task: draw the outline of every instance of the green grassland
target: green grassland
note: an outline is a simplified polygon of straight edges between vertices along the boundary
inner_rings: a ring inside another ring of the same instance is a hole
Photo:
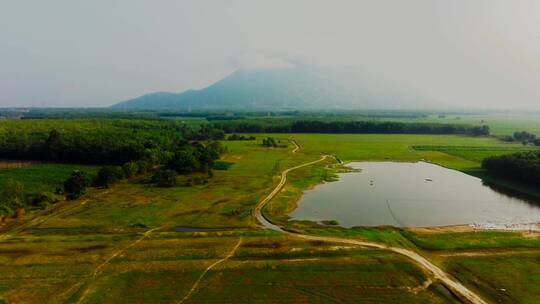
[[[540,114],[514,114],[492,113],[490,114],[457,114],[447,115],[440,117],[437,115],[429,115],[426,117],[404,118],[383,118],[382,120],[388,121],[413,122],[440,123],[453,123],[460,124],[483,125],[489,125],[492,135],[511,135],[517,131],[526,131],[540,136]]]
[[[481,163],[483,159],[492,156],[498,156],[515,153],[522,152],[538,150],[538,148],[530,146],[509,145],[503,146],[454,146],[450,145],[442,146],[433,146],[428,145],[424,146],[414,146],[413,148],[418,151],[436,151],[455,156],[465,159]]]
[[[479,166],[478,158],[464,159],[475,163],[465,163],[461,157],[440,156],[441,160],[434,154],[425,153],[432,151],[437,152],[441,146],[458,148],[471,147],[470,154],[483,153],[481,149],[494,149],[498,151],[506,149],[510,153],[522,149],[522,145],[505,143],[494,138],[484,137],[473,137],[450,135],[398,135],[364,134],[332,134],[293,134],[292,137],[298,140],[307,154],[320,154],[324,153],[337,155],[342,161],[388,160],[401,161],[415,161],[426,159],[435,162],[447,160],[452,160],[458,169],[468,166]],[[416,146],[423,146],[424,150],[416,150]],[[432,145],[433,149],[425,148]]]
[[[57,187],[63,188],[63,183],[72,172],[76,170],[84,171],[90,174],[95,174],[99,168],[94,166],[67,164],[45,164],[34,163],[22,168],[0,170],[0,179],[6,179],[10,178],[23,183],[26,194],[34,194],[46,192],[53,193]]]
[[[537,303],[540,296],[540,269],[539,265],[540,257],[540,253],[537,251],[526,253],[509,253],[489,256],[461,256],[449,257],[445,263],[445,267],[452,274],[476,290],[488,300],[494,303]]]
[[[231,259],[209,273],[199,289],[187,303],[239,302],[262,303],[334,302],[353,303],[375,301],[379,303],[402,301],[425,303],[448,303],[455,300],[448,297],[435,285],[425,288],[421,285],[429,278],[422,270],[401,256],[378,250],[369,250],[323,243],[301,241],[287,237],[273,235],[263,236],[256,233],[234,233],[222,236],[218,232],[193,234],[162,232],[128,249],[95,278],[90,275],[94,264],[112,253],[119,247],[125,247],[131,240],[125,239],[112,243],[102,240],[72,240],[67,236],[43,237],[37,239],[22,237],[2,243],[0,268],[3,274],[0,290],[7,301],[60,303],[78,301],[86,289],[91,290],[84,298],[84,303],[117,303],[119,299],[131,303],[136,302],[169,303],[177,301],[185,295],[193,283],[206,267],[224,255],[242,236],[242,244]]]
[[[232,257],[209,271],[187,303],[238,302],[271,303],[303,302],[316,303],[450,303],[457,301],[438,283],[423,287],[429,275],[405,258],[385,251],[302,240],[260,229],[251,212],[255,205],[278,184],[280,174],[284,169],[320,158],[321,154],[333,154],[344,161],[381,160],[410,161],[425,160],[459,170],[479,170],[481,158],[492,153],[504,153],[522,149],[522,145],[503,143],[493,138],[476,138],[460,136],[390,135],[271,134],[258,136],[257,141],[225,141],[229,151],[220,160],[231,164],[226,170],[216,170],[207,184],[188,187],[158,188],[144,182],[145,176],[119,182],[109,189],[90,191],[82,200],[65,203],[58,213],[36,212],[26,216],[20,229],[0,231],[0,298],[9,303],[75,303],[116,303],[120,300],[131,303],[169,303],[181,300],[208,266],[225,256],[241,237],[242,244]],[[373,241],[411,249],[424,253],[445,269],[489,299],[497,300],[496,281],[509,291],[506,300],[529,302],[540,299],[537,280],[532,279],[538,272],[538,234],[526,235],[502,232],[423,232],[385,227],[348,229],[318,226],[313,223],[288,223],[287,213],[294,209],[303,191],[323,181],[331,181],[343,167],[330,160],[291,172],[284,189],[263,211],[270,219],[313,234],[338,236]],[[28,189],[34,189],[41,179],[49,181],[52,188],[75,168],[70,165],[35,164],[27,167],[0,172],[23,182]],[[260,140],[267,136],[278,138],[287,148],[264,148]],[[177,232],[178,227],[204,227],[217,229],[209,232]],[[498,257],[502,250],[530,252],[512,256],[508,263]],[[524,272],[515,280],[519,286],[506,284],[512,279],[508,274],[513,269]],[[302,148],[298,153],[291,153],[293,146],[285,138],[294,138]],[[143,233],[152,228],[161,228],[143,239]],[[35,174],[23,173],[38,165]],[[94,271],[107,261],[94,277]],[[505,275],[495,279],[490,275]]]

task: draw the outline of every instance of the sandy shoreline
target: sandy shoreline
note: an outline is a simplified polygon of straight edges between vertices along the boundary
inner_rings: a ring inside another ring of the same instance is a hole
[[[427,227],[411,227],[406,229],[410,230],[414,232],[429,233],[460,232],[485,231],[496,231],[519,232],[540,232],[540,222],[518,223],[509,222],[491,221],[487,221],[483,222],[477,222],[469,224],[451,225],[447,226]]]

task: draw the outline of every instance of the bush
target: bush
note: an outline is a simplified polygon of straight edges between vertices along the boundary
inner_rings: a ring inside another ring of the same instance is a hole
[[[33,196],[30,201],[32,206],[38,207],[44,209],[48,206],[52,204],[57,203],[59,200],[54,194],[46,192],[42,193],[40,193]]]
[[[192,177],[189,183],[191,185],[204,185],[208,183],[208,179],[198,176]]]
[[[151,162],[150,161],[146,159],[143,159],[136,162],[138,171],[137,173],[139,174],[143,174],[151,170],[152,166]]]
[[[217,170],[227,170],[235,163],[224,161],[216,161],[213,166],[212,169]]]
[[[138,173],[139,169],[137,163],[138,162],[126,162],[122,167],[122,169],[124,177],[129,178],[134,176]]]
[[[153,184],[154,183],[159,187],[172,187],[176,185],[176,175],[177,175],[175,171],[166,169],[167,170],[160,170],[154,173],[151,180]]]
[[[115,182],[123,178],[123,172],[121,168],[120,167],[112,166],[105,166],[100,169],[94,182],[95,186],[99,187],[108,188]]]
[[[251,136],[247,136],[235,134],[232,134],[227,137],[228,142],[229,141],[233,141],[250,140],[254,140],[256,139],[255,136],[249,135]]]
[[[11,215],[18,209],[26,207],[24,192],[24,188],[23,184],[19,182],[12,179],[6,179],[1,181],[0,182],[0,213]]]
[[[263,142],[263,146],[268,147],[276,147],[278,146],[274,138],[270,137],[265,138],[267,139],[263,139],[262,144]]]
[[[85,194],[87,188],[90,184],[90,178],[85,172],[79,171],[74,171],[68,179],[64,183],[64,192],[66,195],[67,199],[73,200],[78,198]]]
[[[537,138],[536,137],[535,135],[525,131],[520,131],[522,132],[516,132],[513,134],[513,138],[517,141],[527,142],[529,141],[533,141]]]

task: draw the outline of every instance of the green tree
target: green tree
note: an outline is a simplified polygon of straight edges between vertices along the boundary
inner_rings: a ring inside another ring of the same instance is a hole
[[[277,144],[274,138],[270,137],[265,138],[267,139],[263,139],[263,146],[268,147],[277,147]]]
[[[113,183],[123,178],[123,172],[121,168],[113,166],[105,166],[100,169],[94,182],[97,187],[109,188]]]
[[[48,158],[53,160],[58,159],[62,150],[60,133],[55,129],[53,129],[49,134],[48,138],[45,142],[45,153]]]
[[[85,194],[87,188],[90,184],[90,179],[86,173],[81,171],[73,171],[68,179],[64,183],[64,191],[68,199],[73,200],[78,198]]]
[[[172,160],[168,163],[168,167],[173,170],[181,174],[191,173],[200,169],[200,163],[196,156],[193,148],[189,147],[187,148],[176,152]]]
[[[14,211],[19,208],[24,208],[26,204],[25,203],[24,187],[23,184],[15,180],[8,178],[0,182],[0,212],[6,214],[13,214]]]

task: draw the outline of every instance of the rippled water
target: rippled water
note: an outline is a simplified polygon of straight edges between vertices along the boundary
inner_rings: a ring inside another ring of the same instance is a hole
[[[291,220],[309,220],[313,221],[336,220],[344,227],[389,225],[401,227],[410,227],[439,226],[491,221],[526,222],[540,222],[540,200],[525,199],[500,192],[484,184],[481,179],[460,172],[424,162],[412,163],[384,162],[357,162],[348,165],[362,172],[341,173],[339,181],[323,184],[305,192],[297,208],[290,214]]]

